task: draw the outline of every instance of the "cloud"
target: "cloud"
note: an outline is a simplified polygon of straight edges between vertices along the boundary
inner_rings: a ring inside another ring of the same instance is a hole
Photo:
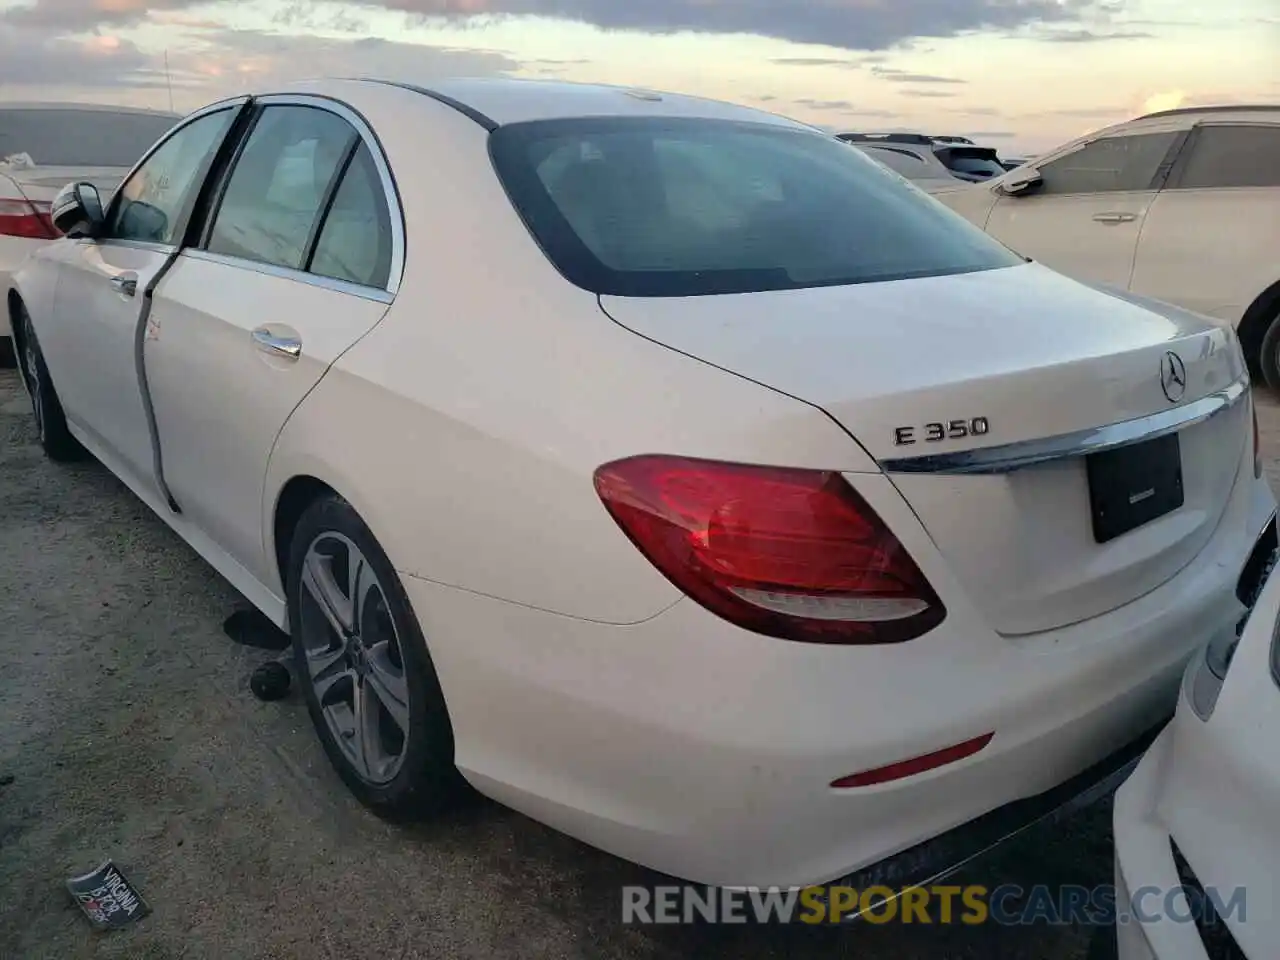
[[[810,109],[822,111],[830,111],[835,110],[846,111],[854,109],[852,103],[847,100],[822,100],[807,98],[793,100],[795,104],[807,107]]]
[[[846,112],[849,116],[863,117],[881,119],[891,119],[901,117],[900,113],[891,110],[870,108],[865,109],[855,108]]]
[[[834,66],[847,69],[860,67],[859,61],[846,59],[815,57],[782,57],[780,58],[772,58],[768,61],[776,65],[791,66]]]
[[[82,40],[56,38],[31,30],[0,29],[0,86],[20,83],[24,86],[44,88],[62,86],[73,77],[77,86],[111,85],[146,86],[164,82],[162,69],[157,82],[154,60],[130,41],[100,36]]]
[[[1111,116],[1125,109],[1113,106],[1100,107],[1066,108],[1049,110],[1039,113],[1022,115],[1029,119],[1046,115],[1065,117],[1091,118]]]
[[[931,74],[913,73],[898,69],[879,66],[873,66],[871,72],[876,76],[897,83],[957,84],[962,84],[968,82],[962,79]]]
[[[1100,32],[1083,28],[1045,31],[1036,34],[1036,39],[1055,43],[1094,43],[1115,40],[1149,39],[1155,36],[1148,32],[1127,30],[1107,32]]]
[[[907,89],[900,91],[902,96],[917,98],[937,99],[955,97],[956,93],[950,91],[936,90],[929,90]]]
[[[979,29],[1008,30],[1025,26],[1079,23],[1100,0],[832,0],[810,0],[804,3],[782,3],[777,0],[477,0],[358,0],[347,6],[342,19],[356,24],[359,8],[399,10],[420,18],[462,22],[514,16],[540,16],[592,24],[599,28],[663,34],[684,31],[723,34],[744,33],[860,51],[882,51],[916,38],[944,38]],[[215,10],[194,0],[37,0],[29,6],[9,9],[3,16],[10,23],[71,33],[87,31],[99,25],[120,26],[137,22],[149,15],[199,6],[206,12]],[[293,3],[282,15],[288,20],[308,19],[316,4]]]
[[[515,72],[521,63],[497,51],[462,50],[370,38],[334,39],[221,29],[201,31],[198,44],[171,59],[167,70],[163,54],[146,52],[130,40],[103,31],[80,40],[56,37],[35,28],[0,25],[0,89],[38,90],[42,97],[98,100],[110,89],[166,90],[172,84],[179,107],[193,108],[221,96],[261,88],[318,75],[376,75],[390,79],[420,80],[457,75],[489,75]],[[167,92],[150,97],[152,106],[167,106]]]

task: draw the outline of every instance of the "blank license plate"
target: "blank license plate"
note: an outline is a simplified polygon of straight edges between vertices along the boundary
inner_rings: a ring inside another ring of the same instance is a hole
[[[1181,507],[1184,497],[1179,438],[1176,433],[1142,443],[1089,455],[1086,459],[1094,538],[1098,543],[1105,543]]]

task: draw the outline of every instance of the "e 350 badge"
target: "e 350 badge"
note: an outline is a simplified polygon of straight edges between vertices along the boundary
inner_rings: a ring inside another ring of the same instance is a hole
[[[894,442],[897,446],[912,444],[920,441],[932,443],[949,439],[954,440],[985,436],[990,430],[988,417],[975,417],[967,419],[954,419],[947,422],[932,422],[917,426],[902,426],[894,428]]]

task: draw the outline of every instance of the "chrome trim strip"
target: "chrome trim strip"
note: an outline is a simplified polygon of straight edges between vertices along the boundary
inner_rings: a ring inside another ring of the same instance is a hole
[[[254,101],[258,106],[287,105],[307,106],[328,111],[342,118],[356,130],[372,156],[382,186],[392,233],[392,246],[386,293],[394,297],[401,283],[405,262],[405,235],[404,216],[396,186],[381,143],[370,126],[357,111],[343,102],[318,94],[273,93],[255,97]],[[368,290],[357,285],[347,284],[355,290]]]
[[[290,280],[384,304],[390,304],[394,299],[391,293],[380,288],[365,286],[308,272],[192,248],[182,250],[181,257],[213,263],[283,279]]]
[[[930,454],[879,460],[879,466],[887,473],[914,474],[1001,474],[1038,464],[1083,456],[1157,438],[1207,420],[1231,408],[1248,393],[1249,381],[1244,377],[1225,388],[1186,405],[1144,417],[1062,435],[952,453]]]

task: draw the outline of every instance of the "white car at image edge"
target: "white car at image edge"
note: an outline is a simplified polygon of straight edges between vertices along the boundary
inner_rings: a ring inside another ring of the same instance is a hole
[[[1267,960],[1276,956],[1280,935],[1275,892],[1280,873],[1280,834],[1275,821],[1280,805],[1280,577],[1270,575],[1238,641],[1226,634],[1189,662],[1176,715],[1116,797],[1114,812],[1117,902],[1123,908],[1136,905],[1140,920],[1117,928],[1120,960]],[[1182,885],[1186,902],[1162,913],[1166,893]]]
[[[600,848],[688,880],[727,886],[797,886],[850,875],[924,881],[1043,815],[1119,779],[1172,711],[1188,656],[1239,620],[1241,573],[1276,509],[1260,467],[1247,370],[1230,326],[1155,303],[1100,292],[1024,261],[860,152],[802,124],[730,104],[624,88],[496,79],[441,81],[430,89],[374,80],[318,81],[212,105],[182,121],[109,198],[71,184],[52,208],[67,237],[42,248],[18,274],[7,304],[45,452],[64,459],[87,447],[272,621],[291,631],[298,677],[323,748],[354,794],[387,817],[431,813],[468,782],[483,793]]]
[[[73,179],[90,182],[103,191],[112,190],[155,140],[181,117],[175,114],[132,108],[73,103],[0,103],[0,289],[8,288],[11,275],[32,251],[57,236],[49,219],[49,206],[57,191]],[[0,366],[9,365],[11,349],[5,326],[0,326]]]

